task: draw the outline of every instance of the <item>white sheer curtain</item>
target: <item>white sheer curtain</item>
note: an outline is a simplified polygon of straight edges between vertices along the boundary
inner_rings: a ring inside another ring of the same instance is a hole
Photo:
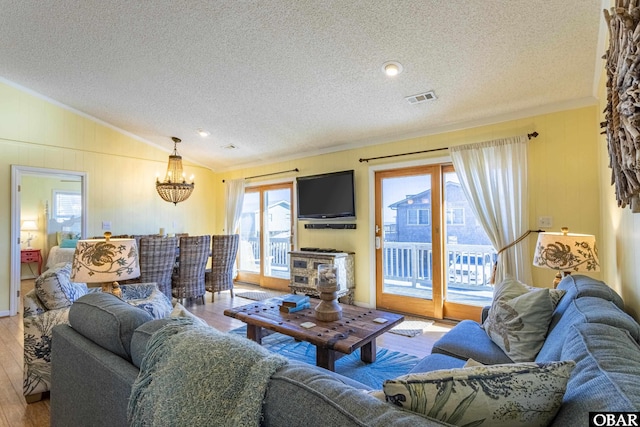
[[[453,147],[449,148],[453,163],[463,189],[476,216],[483,226],[494,247],[498,251],[514,241],[528,230],[527,150],[528,136],[521,136]],[[495,280],[498,285],[505,277],[514,278],[528,284],[532,282],[531,269],[532,260],[526,240],[504,251],[499,255]]]
[[[232,180],[226,181],[225,189],[226,197],[226,202],[225,233],[229,235],[236,234],[239,224],[239,220],[242,212],[245,186],[245,179],[236,179]]]

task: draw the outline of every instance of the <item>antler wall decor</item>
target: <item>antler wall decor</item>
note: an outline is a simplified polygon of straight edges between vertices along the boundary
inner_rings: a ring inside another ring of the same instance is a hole
[[[616,4],[609,11],[605,9],[604,14],[609,30],[609,48],[605,54],[607,78],[607,105],[605,111],[605,122],[601,123],[608,140],[609,166],[612,170],[612,185],[614,185],[618,206],[623,208],[629,205],[633,212],[640,212],[640,39],[640,8],[637,0],[616,0]]]

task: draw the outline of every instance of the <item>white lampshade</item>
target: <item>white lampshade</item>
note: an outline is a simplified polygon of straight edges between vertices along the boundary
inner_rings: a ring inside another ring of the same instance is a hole
[[[22,223],[21,230],[24,231],[38,231],[38,227],[35,221],[33,220],[23,220]]]
[[[85,283],[103,283],[103,290],[108,291],[113,286],[115,295],[118,288],[117,281],[136,278],[140,276],[137,248],[135,239],[107,239],[83,240],[78,241],[72,265],[71,281]]]
[[[568,233],[568,228],[563,228],[561,233],[553,232],[545,232],[539,234],[534,255],[533,265],[536,266],[561,271],[566,275],[572,272],[595,272],[599,271],[599,262],[595,238],[595,236],[586,234],[578,234]],[[560,280],[561,276],[558,275],[554,285]]]

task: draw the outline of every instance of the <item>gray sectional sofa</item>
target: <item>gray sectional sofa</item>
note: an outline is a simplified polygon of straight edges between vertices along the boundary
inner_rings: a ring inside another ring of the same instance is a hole
[[[69,325],[58,325],[53,330],[51,404],[51,426],[110,426],[127,425],[127,408],[129,397],[150,340],[155,332],[164,327],[171,319],[154,320],[145,312],[104,294],[93,294],[82,297],[74,303],[69,312]],[[576,365],[571,374],[561,408],[551,426],[588,426],[588,411],[640,411],[640,326],[624,312],[622,299],[605,284],[587,277],[575,275],[566,277],[558,287],[567,291],[554,311],[548,336],[536,361],[574,360]],[[262,426],[432,426],[449,424],[407,411],[369,395],[367,386],[314,366],[291,362],[271,376],[262,406]],[[412,371],[422,372],[463,367],[469,358],[487,364],[512,362],[490,339],[477,322],[462,321],[435,344],[432,355],[425,357]]]
[[[35,288],[23,295],[23,340],[24,354],[23,391],[26,401],[30,403],[40,400],[43,394],[50,390],[51,365],[50,361],[52,330],[55,325],[67,323],[70,307],[75,300],[88,293],[101,292],[101,288],[88,288],[86,284],[70,282],[71,263],[63,262],[54,265],[35,280]],[[171,301],[159,291],[155,283],[132,283],[121,286],[122,298],[148,312],[155,318],[167,317],[172,309]]]
[[[75,302],[69,312],[69,325],[54,326],[52,349],[51,425],[60,427],[85,426],[126,426],[128,400],[146,350],[146,346],[153,333],[169,323],[171,319],[154,320],[147,313],[109,295],[100,293],[83,296]],[[315,366],[291,362],[271,377],[263,404],[263,426],[380,426],[438,426],[449,425],[398,409],[363,392],[370,387]]]

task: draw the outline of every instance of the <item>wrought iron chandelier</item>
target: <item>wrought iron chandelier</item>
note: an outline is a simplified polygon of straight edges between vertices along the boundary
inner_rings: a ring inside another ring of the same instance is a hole
[[[167,171],[164,182],[160,182],[159,178],[156,179],[156,189],[159,195],[166,201],[176,204],[189,198],[194,188],[193,176],[191,176],[190,183],[187,183],[182,165],[182,158],[177,151],[177,144],[182,141],[176,137],[172,137],[174,144],[174,151],[169,157]]]

